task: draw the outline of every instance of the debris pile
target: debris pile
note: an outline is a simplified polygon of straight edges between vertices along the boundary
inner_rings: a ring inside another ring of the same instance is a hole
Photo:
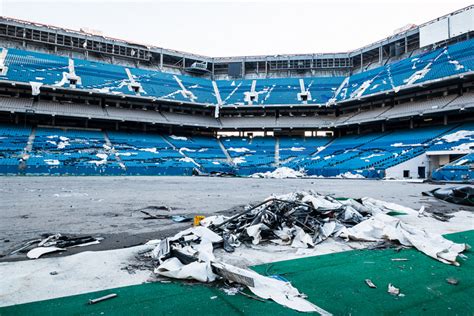
[[[232,252],[243,244],[258,244],[266,242],[298,248],[313,248],[330,237],[337,238],[348,242],[352,240],[374,242],[384,242],[397,243],[407,247],[414,247],[433,258],[447,264],[458,265],[456,257],[467,248],[465,244],[457,244],[445,239],[440,235],[431,234],[402,222],[392,215],[409,214],[417,216],[419,212],[406,207],[369,198],[357,199],[338,199],[313,192],[298,192],[280,196],[273,196],[254,206],[249,206],[242,212],[230,217],[220,215],[208,217],[200,221],[200,226],[193,227],[180,232],[174,236],[158,241],[156,247],[150,255],[156,263],[155,274],[178,279],[191,279],[203,282],[212,282],[219,279],[244,285],[260,298],[273,300],[297,311],[327,313],[305,299],[305,295],[301,293],[287,281],[263,276],[253,271],[233,266],[216,259],[213,253],[215,248],[222,248],[227,252]]]
[[[269,171],[262,173],[255,173],[249,176],[249,177],[254,178],[268,178],[276,179],[297,178],[301,178],[306,176],[304,170],[299,170],[299,171],[286,167],[280,167],[271,172]]]
[[[51,235],[43,235],[41,239],[37,239],[31,240],[26,242],[18,248],[10,252],[9,255],[27,252],[27,257],[31,259],[36,259],[40,257],[45,254],[54,252],[65,251],[69,248],[76,247],[80,247],[87,246],[95,244],[99,244],[102,238],[89,236],[69,236],[58,233]]]

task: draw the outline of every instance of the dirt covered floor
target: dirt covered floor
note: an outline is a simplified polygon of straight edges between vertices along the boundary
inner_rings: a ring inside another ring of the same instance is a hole
[[[176,223],[169,219],[144,220],[145,215],[139,211],[144,210],[152,214],[209,215],[217,212],[226,213],[241,209],[244,204],[261,201],[272,194],[283,194],[300,190],[312,190],[337,197],[348,197],[359,198],[367,196],[418,209],[423,205],[429,210],[435,210],[442,213],[469,209],[471,208],[440,202],[432,198],[422,196],[421,192],[431,190],[441,186],[432,184],[380,181],[338,179],[283,179],[219,178],[193,177],[0,177],[0,254],[7,254],[27,240],[37,238],[44,234],[56,233],[69,234],[82,234],[105,237],[101,244],[67,250],[67,254],[90,250],[114,249],[142,244],[148,240],[167,236],[188,226],[190,223]],[[0,261],[25,259],[25,256],[3,256]],[[161,209],[164,205],[168,210]]]

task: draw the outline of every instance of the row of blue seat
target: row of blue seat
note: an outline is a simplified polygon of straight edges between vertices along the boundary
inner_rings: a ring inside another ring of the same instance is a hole
[[[37,127],[34,132],[35,137],[30,151],[26,150],[28,138],[32,132],[31,127],[19,127],[0,124],[0,173],[61,174],[104,174],[191,175],[195,168],[205,173],[220,172],[232,172],[243,175],[274,170],[279,165],[296,169],[304,169],[309,175],[324,176],[337,176],[348,172],[369,177],[383,177],[384,170],[413,158],[427,151],[440,150],[456,150],[460,152],[470,152],[474,146],[474,122],[460,125],[450,125],[358,135],[349,135],[334,139],[322,137],[278,137],[278,145],[275,137],[256,137],[252,138],[230,137],[216,138],[204,136],[182,136],[132,133],[112,131],[108,132],[85,130],[63,129]]]
[[[290,78],[226,80],[216,80],[216,87],[224,106],[254,104],[252,105],[324,104],[362,97],[381,92],[398,91],[402,87],[472,71],[474,70],[474,39],[430,51],[386,65],[352,75],[346,78],[338,76],[328,77]],[[74,59],[74,74],[81,79],[76,84],[77,88],[95,90],[99,92],[132,95],[136,94],[135,88],[139,87],[139,95],[171,100],[211,104],[218,104],[218,97],[211,80],[187,75],[177,75],[156,70],[142,69],[80,59]],[[8,69],[7,74],[0,79],[23,82],[37,82],[47,85],[71,87],[66,75],[71,74],[69,59],[61,56],[9,48],[4,62]],[[301,97],[302,92],[306,97]]]

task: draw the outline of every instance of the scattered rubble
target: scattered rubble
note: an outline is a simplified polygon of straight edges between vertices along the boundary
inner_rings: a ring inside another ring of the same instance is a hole
[[[400,289],[394,286],[390,283],[389,285],[388,283],[388,293],[395,296],[399,296],[400,294]]]
[[[306,173],[302,170],[298,171],[287,167],[280,167],[270,172],[270,171],[263,173],[255,173],[249,176],[249,177],[254,178],[268,178],[276,179],[297,178],[301,178],[306,176]]]
[[[366,279],[365,282],[370,288],[377,288],[377,287],[370,279]]]
[[[164,215],[160,214],[154,215],[148,212],[141,210],[139,211],[147,216],[143,218],[144,220],[157,219],[170,219],[175,222],[188,222],[192,220],[192,218],[184,215]]]
[[[415,248],[438,261],[448,264],[458,265],[456,258],[468,246],[451,242],[440,235],[431,234],[407,224],[398,219],[393,215],[406,214],[418,216],[418,212],[410,208],[370,198],[356,199],[338,199],[310,191],[292,193],[280,196],[272,196],[254,206],[247,206],[242,212],[230,217],[221,215],[209,216],[199,222],[200,226],[192,227],[160,241],[155,241],[157,245],[149,256],[156,264],[154,271],[157,275],[178,279],[190,279],[202,282],[213,282],[219,279],[245,286],[261,299],[271,299],[280,304],[302,312],[328,313],[306,300],[306,296],[293,287],[289,281],[283,278],[266,277],[247,269],[234,266],[217,259],[213,253],[215,248],[223,248],[225,252],[234,252],[241,244],[252,245],[268,243],[295,248],[312,248],[331,237],[346,241],[360,241],[392,244]],[[399,289],[389,284],[389,294],[400,295]],[[376,287],[368,278],[365,283],[371,287]],[[394,258],[401,261],[406,258]]]
[[[58,233],[51,235],[42,235],[43,239],[37,239],[31,240],[26,242],[18,248],[10,252],[9,255],[15,255],[15,254],[27,252],[27,257],[31,259],[36,259],[40,257],[45,254],[54,252],[65,251],[69,248],[76,247],[82,247],[97,244],[104,238],[88,236],[71,236],[63,235]]]

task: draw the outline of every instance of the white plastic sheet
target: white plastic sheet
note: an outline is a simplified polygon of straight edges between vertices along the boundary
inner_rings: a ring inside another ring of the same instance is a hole
[[[447,264],[459,265],[456,260],[457,256],[466,249],[466,245],[452,242],[437,234],[432,234],[407,224],[396,218],[383,214],[376,214],[376,215],[358,224],[351,228],[345,229],[340,236],[356,240],[371,241],[378,241],[385,240],[398,241],[402,245],[414,247],[420,251],[433,258]]]

